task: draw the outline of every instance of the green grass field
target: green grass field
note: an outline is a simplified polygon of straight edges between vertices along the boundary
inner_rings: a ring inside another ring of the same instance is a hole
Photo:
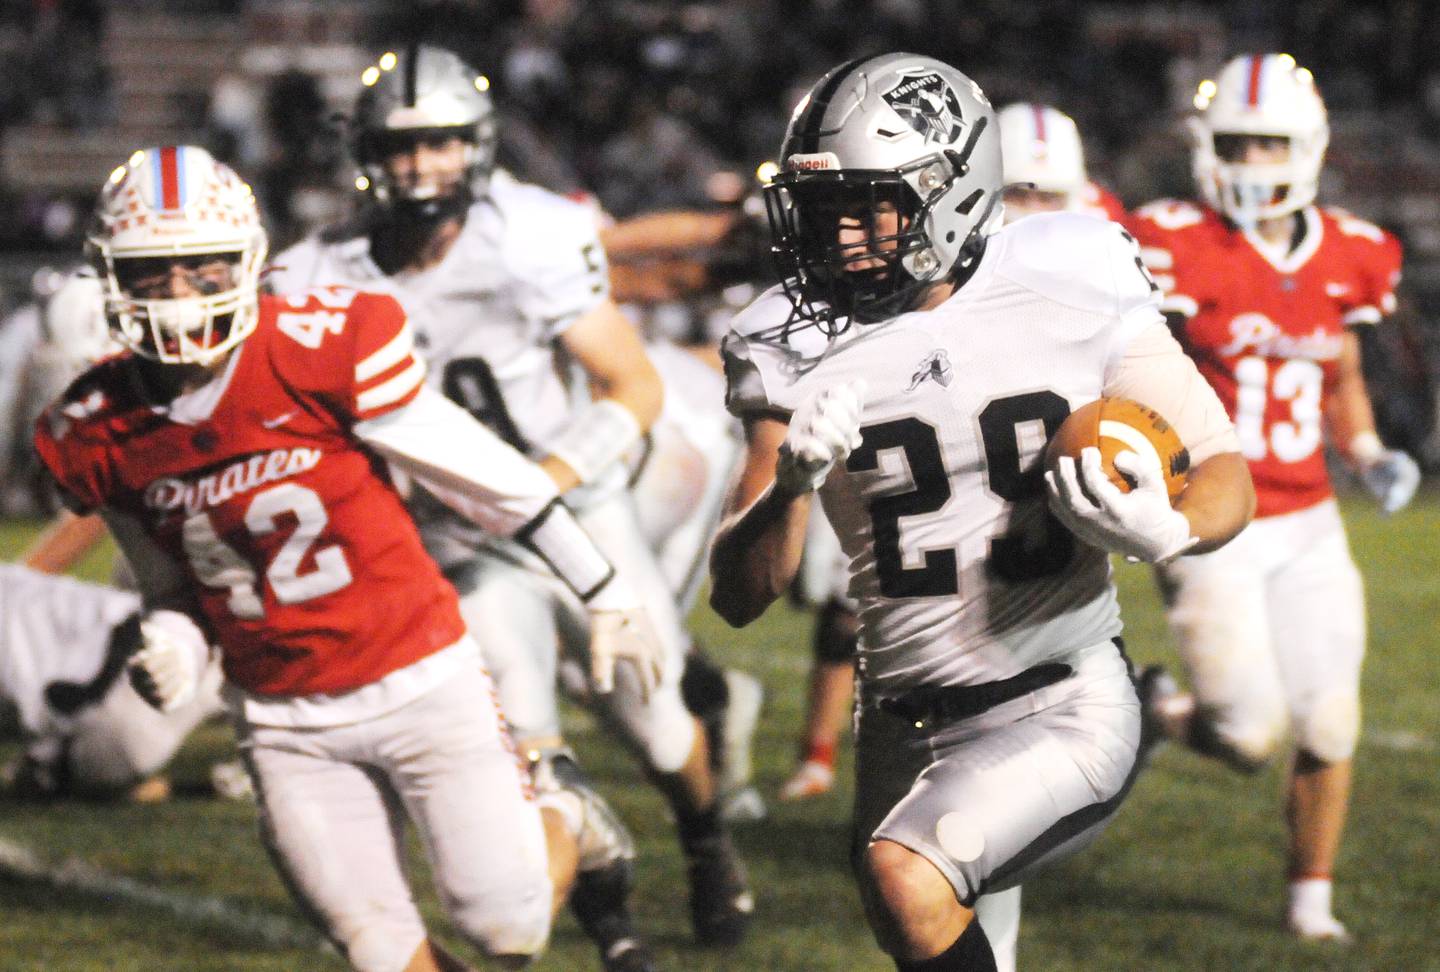
[[[1352,543],[1367,580],[1371,636],[1364,686],[1366,734],[1359,752],[1352,819],[1338,874],[1337,911],[1358,939],[1350,949],[1295,944],[1279,928],[1283,875],[1280,767],[1245,778],[1171,748],[1160,751],[1108,832],[1095,847],[1026,886],[1019,962],[1025,970],[1440,970],[1440,658],[1434,634],[1440,599],[1440,501],[1430,496],[1393,520],[1382,520],[1361,502],[1348,504]],[[0,800],[0,840],[65,869],[62,880],[21,875],[15,865],[0,865],[0,970],[323,970],[343,968],[338,959],[311,944],[260,848],[250,804],[218,801],[201,793],[209,763],[229,752],[226,729],[213,725],[193,738],[173,771],[181,794],[169,804],[145,807],[73,803],[38,805]],[[749,941],[733,953],[701,952],[689,946],[682,867],[661,804],[624,757],[577,712],[569,729],[588,767],[627,818],[642,845],[638,914],[670,970],[884,970],[892,967],[871,944],[845,864],[848,786],[831,797],[797,806],[773,804],[769,820],[739,830],[758,898],[757,918]],[[807,665],[809,619],[779,606],[747,631],[731,632],[707,612],[696,616],[697,631],[726,659],[763,677],[769,696],[757,753],[758,784],[771,796],[791,766]],[[1120,573],[1131,654],[1140,664],[1172,655],[1146,571],[1124,566]],[[552,972],[596,968],[592,952],[567,915],[559,921],[552,949],[536,968]],[[130,882],[127,893],[84,887],[88,867]],[[0,552],[14,554],[35,527],[17,523],[0,531]],[[436,929],[446,926],[428,893],[425,906]],[[164,900],[146,902],[147,888],[165,892]],[[103,569],[99,557],[86,565],[93,576]]]

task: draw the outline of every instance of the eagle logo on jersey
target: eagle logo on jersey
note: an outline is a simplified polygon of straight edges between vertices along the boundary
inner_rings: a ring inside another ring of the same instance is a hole
[[[913,391],[927,379],[932,379],[943,387],[947,387],[953,377],[953,370],[946,351],[941,348],[928,353],[918,366],[912,377],[911,382],[907,391]]]
[[[882,95],[885,101],[913,130],[922,135],[927,143],[953,144],[957,141],[965,123],[959,99],[955,92],[939,74],[931,72],[902,79],[898,85]]]

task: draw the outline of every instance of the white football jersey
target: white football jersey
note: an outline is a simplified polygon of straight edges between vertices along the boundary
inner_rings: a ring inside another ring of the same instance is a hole
[[[41,573],[14,564],[0,564],[0,695],[17,711],[19,724],[27,734],[38,736],[62,730],[67,723],[66,715],[55,710],[46,700],[46,688],[61,681],[80,686],[95,685],[106,663],[113,628],[141,607],[139,595],[60,576]],[[126,678],[122,667],[112,677]]]
[[[1034,665],[1067,656],[1119,634],[1121,625],[1106,552],[1078,542],[1048,511],[1040,461],[1045,444],[1071,410],[1100,396],[1132,338],[1162,320],[1154,286],[1140,265],[1137,247],[1118,225],[1079,214],[1055,213],[1019,221],[994,234],[972,278],[941,306],[870,325],[853,325],[833,340],[800,319],[779,287],[768,292],[738,318],[725,342],[728,405],[736,414],[785,417],[815,389],[860,378],[868,384],[862,419],[863,442],[829,478],[819,495],[850,563],[850,595],[859,603],[863,622],[861,662],[868,693],[891,696],[919,685],[975,684],[1010,677]]]
[[[371,258],[369,237],[359,225],[338,226],[313,235],[276,256],[264,279],[268,287],[281,295],[321,285],[340,285],[393,294],[406,310],[429,368],[429,380],[523,451],[535,452],[564,428],[578,402],[562,362],[557,362],[554,341],[571,323],[608,297],[608,270],[592,212],[584,206],[496,172],[488,198],[472,204],[459,237],[440,263],[424,271],[386,276]]]
[[[589,401],[588,389],[557,347],[556,339],[577,319],[609,297],[608,268],[591,209],[497,171],[491,179],[488,198],[472,204],[458,239],[440,263],[424,271],[386,276],[372,258],[369,238],[360,223],[322,230],[276,256],[264,279],[268,288],[281,295],[321,285],[339,285],[392,294],[405,308],[428,366],[428,381],[525,454],[536,458],[546,453],[545,445],[565,428],[576,410]],[[446,567],[464,559],[485,537],[478,529],[423,493],[412,506],[431,553]],[[574,490],[567,500],[573,507],[624,485],[623,470],[619,466],[587,492]]]

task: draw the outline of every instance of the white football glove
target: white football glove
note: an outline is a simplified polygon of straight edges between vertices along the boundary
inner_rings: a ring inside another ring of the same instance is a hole
[[[1159,461],[1149,460],[1130,450],[1116,455],[1115,468],[1135,479],[1137,486],[1125,494],[1104,473],[1099,448],[1087,447],[1081,453],[1077,479],[1077,465],[1072,457],[1060,457],[1057,470],[1045,472],[1052,512],[1080,539],[1099,548],[1119,553],[1131,560],[1160,564],[1177,556],[1199,541],[1190,535],[1189,520],[1171,507]]]
[[[1413,499],[1421,479],[1421,471],[1415,460],[1406,452],[1399,450],[1386,450],[1359,472],[1364,485],[1379,502],[1384,514],[1393,514],[1406,506]]]
[[[600,695],[613,691],[617,664],[625,663],[632,667],[637,677],[642,701],[648,701],[663,676],[664,666],[664,649],[657,632],[643,607],[623,610],[591,610],[590,674],[593,690]]]
[[[142,646],[128,661],[129,673],[133,687],[151,706],[163,712],[171,712],[188,703],[194,696],[209,655],[209,646],[203,633],[191,618],[182,613],[169,610],[157,610],[149,613],[140,623]]]
[[[861,378],[852,381],[819,389],[802,400],[792,415],[784,442],[780,446],[775,475],[776,487],[787,494],[796,496],[817,490],[823,483],[836,463],[844,459],[861,444],[860,422],[866,384]]]

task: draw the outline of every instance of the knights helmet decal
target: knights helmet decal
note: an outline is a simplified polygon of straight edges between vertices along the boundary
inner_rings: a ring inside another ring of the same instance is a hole
[[[884,100],[909,126],[924,137],[926,142],[955,143],[965,123],[959,99],[948,83],[937,73],[928,72],[903,78],[894,88],[883,94]]]

